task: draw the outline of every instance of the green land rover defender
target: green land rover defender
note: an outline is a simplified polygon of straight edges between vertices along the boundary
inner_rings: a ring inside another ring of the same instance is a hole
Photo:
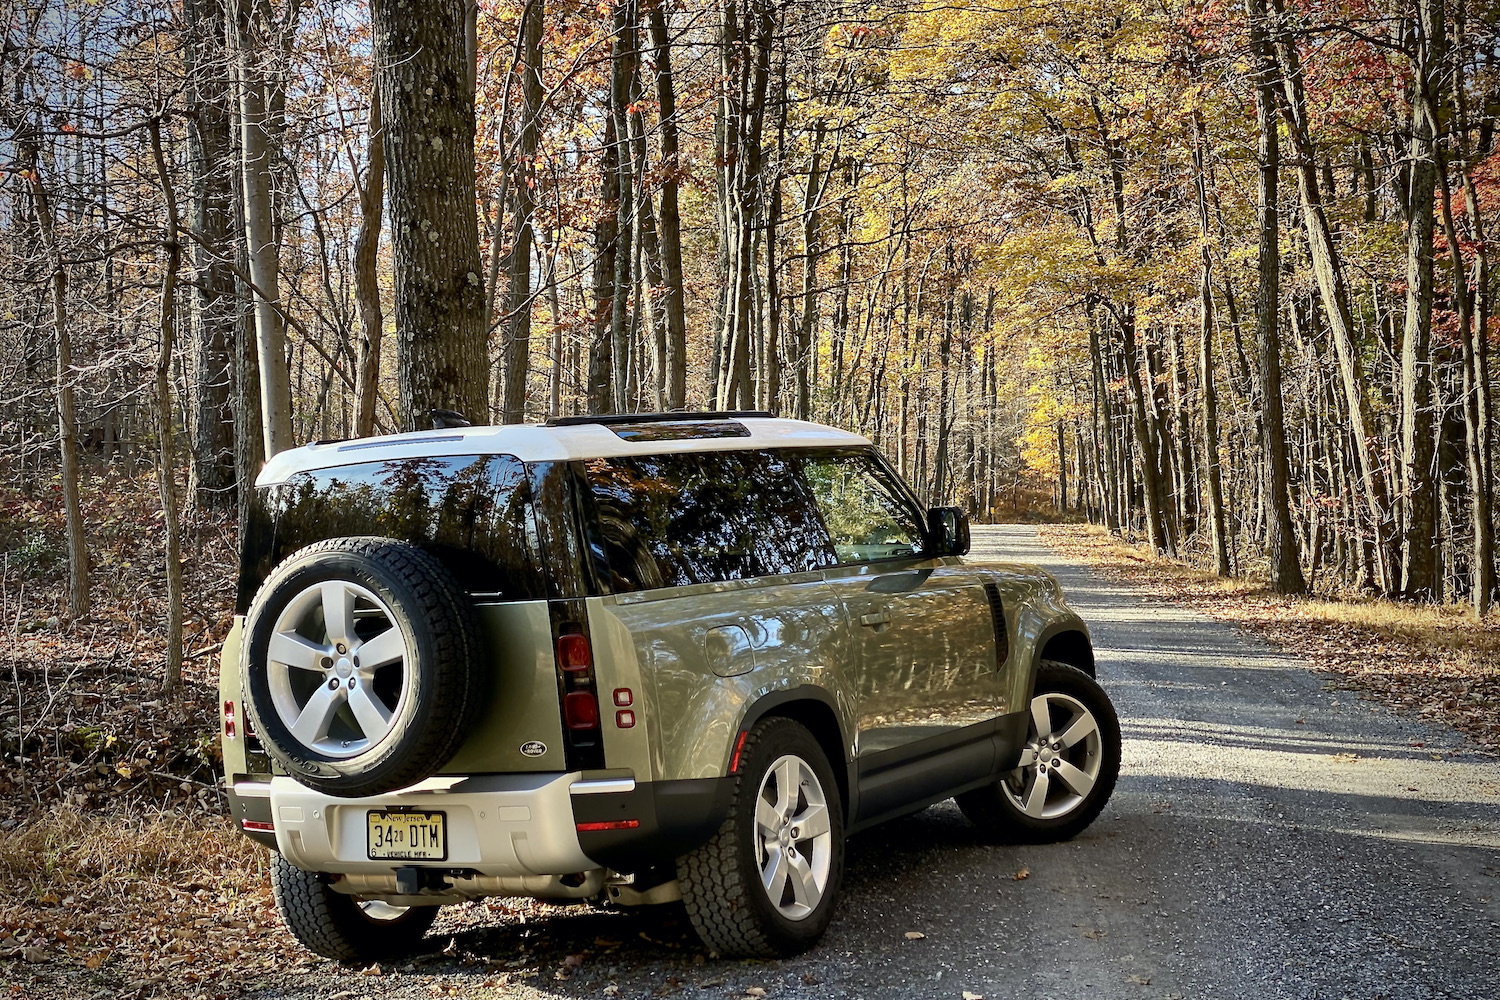
[[[1121,757],[1118,719],[1096,681],[1090,636],[1049,575],[1028,565],[967,563],[968,521],[956,507],[925,510],[867,439],[829,427],[748,412],[561,418],[544,426],[462,427],[311,445],[276,455],[264,468],[244,548],[237,620],[222,657],[223,753],[233,820],[272,852],[274,896],[285,923],[311,951],[347,962],[378,960],[417,948],[439,905],[494,895],[631,905],[680,902],[709,949],[723,955],[787,955],[814,944],[831,920],[848,835],[952,796],[986,836],[1034,841],[1070,838],[1097,817],[1113,789]]]

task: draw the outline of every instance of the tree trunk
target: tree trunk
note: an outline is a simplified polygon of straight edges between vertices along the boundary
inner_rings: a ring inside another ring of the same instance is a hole
[[[630,409],[630,291],[632,286],[634,198],[633,166],[629,148],[629,127],[630,84],[636,72],[637,52],[637,10],[632,0],[616,0],[614,6],[613,37],[611,53],[610,115],[617,148],[614,161],[617,173],[616,220],[616,250],[610,326],[611,366],[613,373],[613,411],[622,413]]]
[[[153,159],[165,206],[166,229],[163,247],[166,256],[161,283],[159,319],[159,348],[155,371],[155,387],[158,442],[157,477],[163,520],[167,614],[164,673],[164,688],[174,692],[182,685],[183,639],[183,580],[179,515],[177,505],[173,456],[172,405],[170,370],[176,327],[176,287],[181,257],[177,203],[168,173],[162,147],[160,119],[153,119],[150,126]]]
[[[75,620],[86,618],[90,609],[88,558],[81,510],[76,417],[73,384],[71,333],[68,323],[67,304],[68,274],[58,241],[53,206],[41,176],[40,151],[35,139],[23,134],[16,139],[17,160],[22,166],[22,176],[29,177],[34,210],[43,245],[52,274],[50,283],[52,316],[56,346],[55,384],[61,483],[68,562],[67,592],[69,618]]]
[[[1276,65],[1267,37],[1265,0],[1247,0],[1252,47],[1256,62],[1255,77],[1257,121],[1259,128],[1258,254],[1257,337],[1267,489],[1267,539],[1271,589],[1278,594],[1297,594],[1306,591],[1290,514],[1288,487],[1289,474],[1280,382],[1281,354],[1278,328],[1280,263],[1277,210],[1279,151],[1275,98]]]
[[[1433,257],[1436,121],[1430,101],[1420,97],[1435,89],[1443,58],[1444,24],[1443,0],[1417,0],[1415,71],[1419,96],[1412,102],[1411,135],[1408,152],[1410,177],[1407,222],[1406,306],[1401,355],[1401,430],[1402,490],[1406,505],[1405,530],[1402,551],[1402,592],[1407,598],[1426,599],[1433,597],[1435,582],[1434,561],[1435,531],[1433,445],[1431,410],[1432,378],[1430,362],[1433,291]]]
[[[487,420],[489,377],[485,294],[480,257],[475,192],[475,112],[466,54],[463,0],[430,0],[416,5],[383,0],[372,5],[375,64],[385,130],[395,288],[399,423],[404,431],[426,426],[432,409],[454,410],[476,420]]]
[[[1213,358],[1214,308],[1212,277],[1212,259],[1209,247],[1211,235],[1207,192],[1208,182],[1205,158],[1205,129],[1201,115],[1194,114],[1194,154],[1195,182],[1202,236],[1199,295],[1200,300],[1199,359],[1203,441],[1214,573],[1222,578],[1230,574],[1225,522],[1222,480],[1220,468],[1217,399]]]
[[[526,385],[529,368],[532,307],[531,270],[532,245],[534,241],[535,177],[534,163],[539,143],[539,119],[543,98],[541,74],[542,40],[546,0],[529,0],[522,13],[522,124],[519,149],[510,187],[513,194],[512,214],[514,235],[509,256],[509,267],[504,365],[505,369],[504,395],[501,410],[501,423],[522,423],[525,417]]]
[[[187,410],[193,461],[190,467],[190,492],[199,508],[233,508],[236,492],[233,397],[236,308],[233,268],[233,188],[230,92],[227,85],[225,0],[187,0],[183,3],[186,128],[190,177],[188,213],[191,227],[203,241],[193,243],[190,405]]]
[[[266,83],[261,57],[267,44],[250,0],[236,0],[234,29],[236,82],[240,119],[240,173],[242,188],[242,212],[254,306],[263,448],[267,458],[293,446],[290,374],[287,367],[286,341],[279,286],[280,251],[273,221],[273,166],[268,129]]]
[[[358,189],[361,217],[353,252],[353,276],[361,328],[356,375],[354,435],[362,437],[374,434],[384,320],[378,281],[378,247],[382,223],[384,193],[385,149],[378,82],[372,78],[367,161]]]
[[[675,87],[670,55],[670,43],[663,3],[655,3],[648,14],[655,66],[655,80],[660,119],[659,147],[661,160],[660,239],[665,288],[664,305],[667,333],[665,364],[668,409],[680,409],[686,406],[686,354],[685,309],[678,187],[682,169],[679,158]]]
[[[611,357],[611,323],[614,309],[616,258],[618,250],[618,204],[620,197],[617,159],[619,155],[613,115],[606,115],[601,162],[601,207],[595,223],[594,258],[592,275],[595,304],[588,360],[587,399],[589,413],[603,414],[612,412],[614,399]]]
[[[718,409],[751,408],[754,396],[751,379],[752,325],[754,302],[752,272],[757,265],[754,250],[755,230],[760,214],[761,141],[769,73],[769,58],[774,20],[767,0],[744,0],[743,16],[737,0],[722,0],[718,44],[720,64],[720,95],[717,103],[723,199],[721,214],[726,223],[727,251],[726,297],[721,319],[721,334],[726,352],[716,391]]]

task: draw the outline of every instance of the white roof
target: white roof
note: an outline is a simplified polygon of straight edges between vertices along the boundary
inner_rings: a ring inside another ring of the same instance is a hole
[[[747,437],[693,438],[670,440],[626,440],[603,424],[470,426],[312,444],[279,453],[267,462],[256,481],[257,487],[282,483],[296,473],[339,466],[401,458],[479,455],[510,455],[526,462],[547,462],[619,456],[768,448],[857,446],[871,443],[863,436],[815,423],[788,419],[731,416],[751,432]],[[698,422],[705,419],[684,413],[683,421]]]

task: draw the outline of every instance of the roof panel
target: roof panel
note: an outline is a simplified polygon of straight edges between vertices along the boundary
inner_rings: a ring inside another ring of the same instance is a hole
[[[297,473],[394,458],[494,454],[512,455],[526,462],[545,462],[631,455],[795,447],[838,447],[870,444],[866,437],[821,424],[780,418],[737,417],[750,432],[748,437],[669,440],[625,440],[602,424],[536,425],[532,424],[462,427],[312,444],[282,452],[267,462],[257,480],[256,486],[278,485]]]

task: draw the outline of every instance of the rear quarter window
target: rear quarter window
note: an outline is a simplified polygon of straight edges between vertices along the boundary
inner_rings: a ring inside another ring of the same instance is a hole
[[[261,490],[263,536],[245,561],[255,589],[276,564],[307,544],[333,537],[369,535],[388,537],[418,545],[437,556],[469,592],[495,594],[512,600],[543,597],[535,530],[529,510],[530,488],[525,464],[509,456],[446,456],[370,462],[296,474],[285,483]]]
[[[814,570],[834,564],[833,550],[816,508],[799,475],[794,456],[774,451],[709,452],[590,460],[584,463],[597,533],[602,538],[613,591],[621,592],[734,580]]]

